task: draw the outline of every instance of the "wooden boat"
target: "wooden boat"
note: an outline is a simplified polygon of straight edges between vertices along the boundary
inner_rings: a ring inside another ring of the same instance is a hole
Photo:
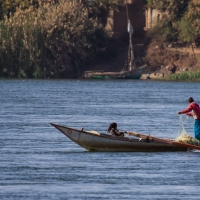
[[[141,75],[142,77],[143,71],[143,65],[142,67],[135,69],[134,69],[130,71],[113,72],[96,71],[86,71],[84,72],[84,76],[83,76],[84,78],[97,79],[140,79]]]
[[[98,151],[111,152],[109,151],[118,152],[154,152],[175,151],[186,151],[191,147],[185,146],[175,144],[174,145],[172,140],[166,139],[168,140],[157,138],[161,140],[156,140],[156,137],[152,138],[147,138],[149,137],[143,138],[142,137],[136,138],[139,136],[133,137],[117,137],[95,131],[87,131],[82,129],[80,130],[64,126],[51,123],[52,127],[53,126],[65,135],[70,139],[85,149],[91,151]]]

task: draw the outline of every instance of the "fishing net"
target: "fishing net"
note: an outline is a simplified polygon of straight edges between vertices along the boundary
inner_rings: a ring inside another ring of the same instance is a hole
[[[180,142],[181,142],[194,145],[199,146],[200,146],[200,141],[188,135],[184,127],[182,117],[180,114],[179,118],[180,116],[180,121],[182,129],[182,130],[181,134],[177,137],[176,136],[175,141]]]
[[[175,141],[180,142],[181,142],[194,145],[199,146],[200,146],[200,141],[188,135],[187,133],[183,132],[182,131],[181,135],[179,135],[176,139],[175,137]]]

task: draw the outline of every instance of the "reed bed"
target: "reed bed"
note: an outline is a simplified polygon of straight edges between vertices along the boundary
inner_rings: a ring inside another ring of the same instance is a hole
[[[200,81],[200,70],[193,72],[183,72],[178,74],[174,74],[166,78],[169,80],[171,80],[180,81],[178,80],[182,81],[180,80],[191,81]]]
[[[17,8],[16,12],[8,18],[8,17],[1,21],[0,22],[0,77],[45,78],[45,77],[62,78],[72,77],[72,76],[80,71],[80,67],[82,67],[94,60],[98,55],[109,51],[109,46],[107,41],[104,36],[104,28],[98,21],[98,19],[88,17],[88,8],[78,1],[74,0],[60,0],[56,3],[40,3],[38,8],[31,6],[27,9]]]

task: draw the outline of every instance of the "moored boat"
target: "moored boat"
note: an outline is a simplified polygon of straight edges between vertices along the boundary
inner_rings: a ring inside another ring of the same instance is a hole
[[[135,69],[134,69],[130,71],[113,72],[96,71],[85,71],[84,74],[84,78],[97,79],[140,79],[141,75],[142,77],[143,71],[143,65],[142,67]]]
[[[113,136],[95,131],[88,131],[81,129],[80,130],[64,126],[51,123],[52,127],[53,126],[65,135],[71,140],[85,149],[91,151],[99,151],[110,152],[108,151],[117,152],[154,152],[175,151],[187,151],[189,147],[185,146],[177,145],[171,143],[169,139],[165,141],[164,139],[160,139],[160,141],[159,141],[155,139],[144,138],[130,137],[113,137]]]

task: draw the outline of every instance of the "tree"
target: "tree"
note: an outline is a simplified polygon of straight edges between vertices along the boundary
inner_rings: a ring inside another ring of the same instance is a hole
[[[11,12],[12,14],[16,11],[16,7],[22,6],[21,7],[25,8],[29,7],[30,3],[30,1],[28,0],[0,0],[0,19],[3,19],[4,15],[5,15],[9,16]]]
[[[167,13],[170,20],[171,21],[175,21],[181,18],[182,16],[186,11],[188,4],[188,2],[191,0],[146,0],[146,5],[152,7],[153,7],[161,11],[161,12],[165,12]]]
[[[191,0],[188,5],[188,8],[186,13],[184,17],[185,19],[186,20],[187,20],[190,25],[192,30],[193,30],[194,40],[196,41],[200,40],[200,2],[196,0]]]
[[[80,72],[80,69],[90,63],[99,58],[104,59],[110,55],[111,56],[109,43],[104,36],[105,34],[103,27],[96,18],[88,18],[88,8],[77,0],[61,0],[56,4],[47,3],[41,4],[40,3],[38,8],[31,6],[27,9],[17,8],[15,13],[10,17],[6,16],[0,25],[0,76],[7,77],[30,77],[28,78],[51,77],[64,78],[72,76],[72,74]]]
[[[121,1],[122,0],[95,0],[92,2],[94,2],[90,7],[90,12],[89,16],[92,18],[93,17],[98,17],[96,18],[100,19],[104,26],[105,26],[107,22],[107,18],[109,14],[110,10],[117,10],[117,6],[120,5]]]
[[[152,38],[153,38],[161,44],[163,44],[163,42],[167,42],[171,41],[169,42],[176,41],[177,39],[177,29],[175,29],[172,25],[171,21],[170,21],[166,19],[167,20],[164,20],[160,21],[157,25],[150,30],[149,30],[147,35],[151,37]]]
[[[164,40],[167,38],[168,41],[172,39],[172,37],[175,41],[177,39],[190,44],[191,43],[198,40],[200,37],[200,4],[199,0],[146,0],[145,2],[146,6],[153,7],[167,14],[167,18],[161,20],[160,24],[157,27],[157,31],[160,33]],[[156,32],[156,30],[153,31]]]
[[[178,36],[179,40],[180,40],[189,44],[193,43],[195,40],[195,34],[196,32],[194,28],[190,22],[191,21],[189,21],[184,17],[182,17],[180,21],[177,22],[178,33],[179,31]]]

